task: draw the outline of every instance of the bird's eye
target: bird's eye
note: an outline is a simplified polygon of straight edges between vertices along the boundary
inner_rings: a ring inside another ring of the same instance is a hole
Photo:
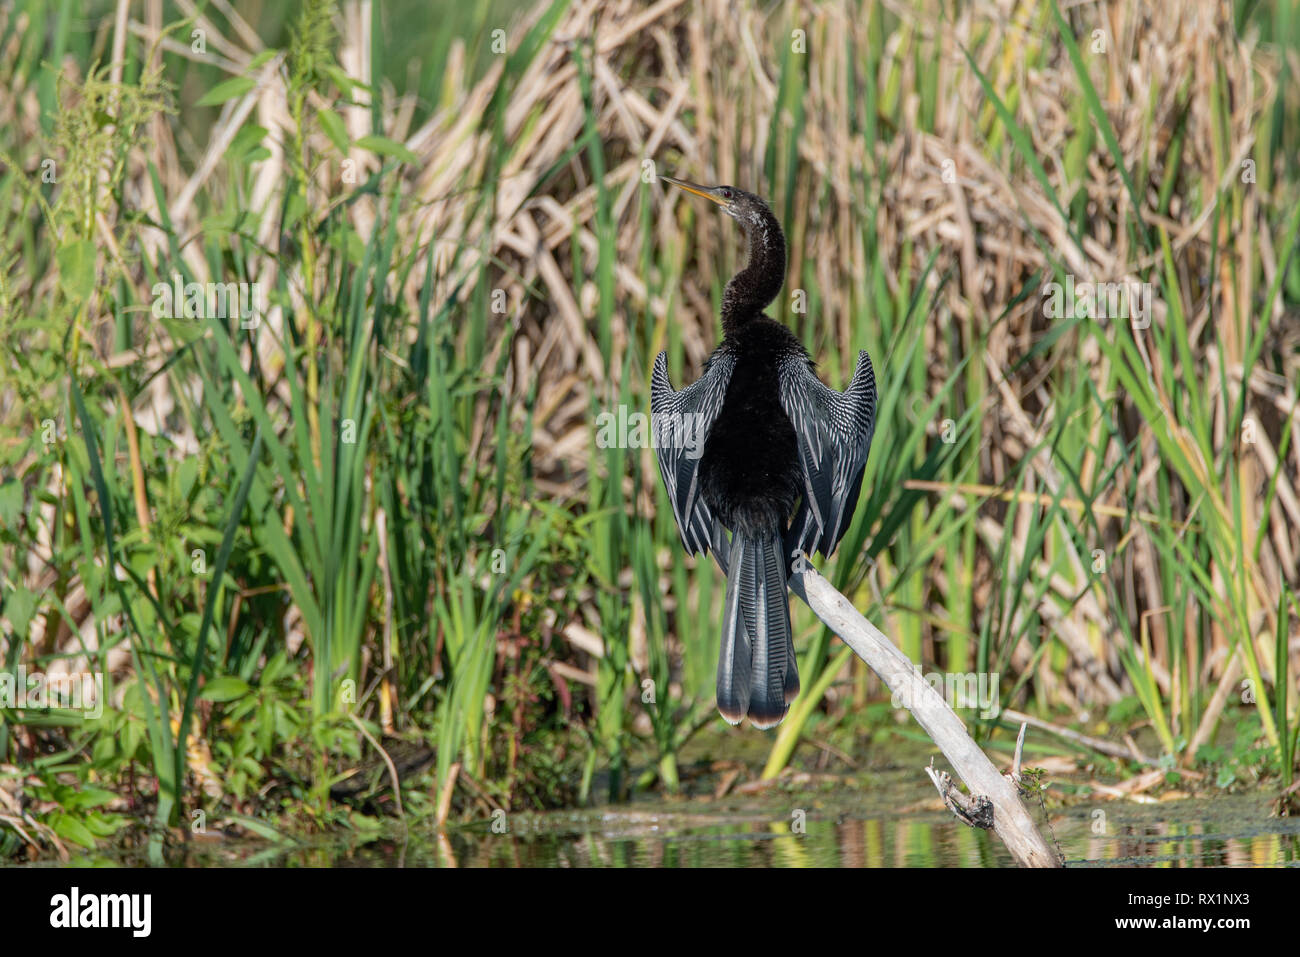
[[[729,200],[733,198],[733,191],[729,188],[723,188],[722,193],[723,198]]]

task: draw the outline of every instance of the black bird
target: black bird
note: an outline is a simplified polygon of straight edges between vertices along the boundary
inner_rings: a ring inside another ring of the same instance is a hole
[[[870,357],[861,350],[849,389],[839,394],[823,385],[806,350],[790,330],[762,312],[782,289],[786,267],[785,241],[779,222],[761,197],[730,186],[706,187],[662,176],[664,181],[713,202],[740,224],[749,245],[748,264],[727,282],[722,301],[723,341],[710,356],[700,380],[676,392],[668,379],[665,353],[658,354],[650,383],[658,462],[687,553],[712,552],[727,581],[717,682],[717,707],[726,721],[737,725],[747,714],[756,728],[770,728],[780,722],[800,689],[786,591],[795,556],[818,550],[828,558],[847,529],[856,506],[875,423],[876,389]]]

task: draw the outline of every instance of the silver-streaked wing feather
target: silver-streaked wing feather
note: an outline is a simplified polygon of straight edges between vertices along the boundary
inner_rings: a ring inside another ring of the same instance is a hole
[[[795,429],[804,484],[803,499],[786,538],[787,557],[796,548],[810,555],[816,550],[829,557],[849,526],[857,500],[875,426],[876,388],[873,368],[867,352],[860,351],[854,375],[845,392],[832,391],[819,380],[805,355],[793,355],[782,361],[779,370],[780,400]]]
[[[700,493],[698,469],[705,441],[722,406],[736,361],[731,351],[716,350],[710,358],[700,379],[679,391],[673,389],[668,377],[666,353],[660,352],[655,360],[651,380],[651,405],[658,463],[684,546],[689,554],[707,553],[712,545],[717,561],[726,572],[725,534]]]

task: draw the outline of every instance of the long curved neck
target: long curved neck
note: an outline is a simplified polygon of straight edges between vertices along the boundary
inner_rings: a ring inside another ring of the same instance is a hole
[[[745,267],[730,279],[724,291],[722,303],[722,318],[724,333],[732,332],[747,322],[761,315],[765,307],[776,298],[784,282],[786,263],[785,241],[780,225],[773,214],[765,206],[748,211],[748,216],[736,217],[745,234],[749,248],[748,261]]]

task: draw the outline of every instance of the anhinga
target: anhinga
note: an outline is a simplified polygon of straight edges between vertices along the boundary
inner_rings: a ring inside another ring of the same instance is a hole
[[[828,558],[847,529],[855,509],[874,428],[876,389],[870,357],[862,350],[849,388],[841,394],[822,385],[807,351],[788,328],[762,313],[782,289],[786,265],[785,241],[780,224],[761,197],[730,186],[706,187],[666,177],[660,179],[713,202],[740,224],[749,245],[748,264],[727,282],[722,301],[723,340],[711,355],[699,380],[677,392],[668,380],[665,352],[656,357],[651,386],[659,465],[687,553],[713,553],[727,581],[716,689],[719,712],[732,725],[748,715],[755,728],[770,728],[781,721],[800,689],[787,598],[787,581],[796,555],[819,551]]]

